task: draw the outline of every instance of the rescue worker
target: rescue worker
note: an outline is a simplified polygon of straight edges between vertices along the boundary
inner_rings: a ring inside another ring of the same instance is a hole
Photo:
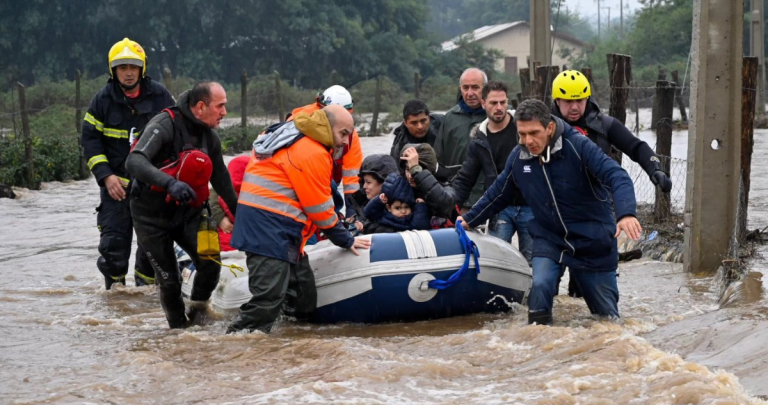
[[[481,92],[483,87],[488,81],[486,74],[482,70],[475,68],[468,68],[461,74],[459,83],[460,96],[457,104],[446,113],[435,143],[434,148],[440,166],[452,171],[452,175],[443,180],[452,181],[466,158],[467,151],[470,141],[470,130],[487,118],[486,112],[483,108],[481,100]],[[479,199],[483,192],[483,180],[479,179],[475,185],[470,196],[461,208],[463,213]]]
[[[98,208],[97,223],[100,231],[99,256],[97,260],[97,267],[104,277],[107,291],[116,283],[125,284],[125,278],[128,271],[133,233],[133,226],[127,192],[130,182],[128,173],[125,168],[125,162],[130,150],[131,135],[137,136],[152,117],[162,110],[175,104],[172,96],[166,88],[146,75],[147,59],[144,50],[137,42],[125,38],[112,46],[108,55],[108,62],[110,77],[107,83],[93,98],[84,118],[81,141],[88,166],[100,187],[100,204]],[[154,284],[154,271],[147,263],[140,246],[136,253],[135,282],[137,286]]]
[[[355,127],[351,114],[340,105],[330,105],[311,113],[300,112],[290,121],[255,141],[251,159],[246,169],[239,199],[236,220],[230,245],[246,253],[251,299],[240,307],[238,315],[228,328],[227,333],[258,330],[268,334],[284,306],[287,314],[302,320],[315,310],[317,295],[314,276],[303,247],[318,227],[336,245],[358,254],[356,249],[370,247],[370,240],[352,237],[335,212],[329,179],[333,169],[333,152],[347,146]]]
[[[641,166],[653,184],[659,186],[663,192],[667,193],[671,191],[672,183],[667,174],[664,170],[658,157],[648,144],[632,134],[620,121],[600,111],[600,107],[591,96],[591,87],[589,81],[581,72],[574,70],[570,70],[559,73],[552,83],[552,95],[553,103],[550,111],[557,117],[564,120],[571,126],[594,142],[610,157],[613,146]]]
[[[552,102],[551,111],[555,116],[564,120],[582,134],[597,144],[604,153],[611,157],[614,148],[623,153],[642,167],[653,184],[660,187],[663,192],[667,193],[671,191],[672,182],[664,170],[658,157],[648,144],[632,134],[620,121],[600,111],[600,107],[591,96],[591,87],[589,81],[581,72],[574,70],[568,70],[557,75],[552,84]],[[582,297],[574,281],[569,281],[569,295],[575,297]],[[628,257],[622,257],[625,261]]]
[[[505,168],[481,199],[465,216],[457,218],[466,229],[479,225],[511,204],[516,194],[521,193],[532,209],[535,217],[528,223],[528,230],[533,238],[532,261],[533,280],[528,302],[528,323],[551,324],[553,299],[557,292],[557,283],[566,265],[583,293],[590,311],[597,316],[619,317],[618,306],[619,294],[616,275],[618,264],[617,238],[623,230],[630,239],[638,239],[643,230],[636,218],[636,203],[633,183],[626,171],[576,130],[550,113],[548,106],[538,100],[527,100],[520,104],[515,113],[515,120],[520,138],[520,145],[515,148],[507,161]]]
[[[214,130],[226,114],[226,91],[217,82],[200,82],[181,95],[176,106],[159,114],[149,122],[127,160],[126,167],[135,180],[131,192],[131,209],[138,242],[146,252],[148,260],[156,271],[160,298],[170,328],[184,327],[204,311],[211,294],[219,280],[220,266],[218,256],[202,257],[198,253],[198,230],[203,217],[202,212],[208,197],[208,182],[229,207],[231,213],[235,216],[237,199],[228,170],[223,160],[220,139]],[[190,257],[197,271],[186,313],[181,293],[181,278],[174,248],[175,241]]]
[[[350,135],[349,142],[341,149],[335,153],[332,179],[337,184],[343,184],[343,191],[345,199],[360,189],[358,174],[363,161],[363,154],[358,133],[354,129]],[[345,108],[351,115],[354,106],[352,96],[343,86],[337,85],[333,85],[318,95],[314,103],[294,109],[287,120],[292,120],[298,113],[303,112],[309,114],[322,108],[329,105],[339,105]]]

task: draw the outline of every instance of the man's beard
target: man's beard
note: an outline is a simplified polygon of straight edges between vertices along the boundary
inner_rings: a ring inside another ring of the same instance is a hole
[[[496,123],[501,123],[504,121],[505,117],[505,115],[500,115],[502,116],[489,116],[490,120]]]

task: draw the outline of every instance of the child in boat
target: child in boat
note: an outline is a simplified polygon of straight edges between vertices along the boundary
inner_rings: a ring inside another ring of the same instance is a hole
[[[415,199],[412,189],[407,180],[396,173],[391,173],[387,177],[382,187],[382,192],[379,196],[375,196],[365,207],[364,212],[366,219],[363,230],[363,234],[390,233],[411,230],[430,230],[430,219],[429,210],[423,199]]]

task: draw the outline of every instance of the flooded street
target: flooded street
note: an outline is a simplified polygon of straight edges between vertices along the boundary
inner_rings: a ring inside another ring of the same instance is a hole
[[[768,265],[762,257],[753,261],[753,277],[732,287],[721,310],[713,276],[696,277],[683,273],[682,264],[641,261],[622,264],[620,280],[622,324],[593,321],[584,301],[560,295],[555,301],[555,327],[527,326],[526,308],[517,306],[511,314],[471,316],[408,324],[319,326],[281,321],[272,334],[224,335],[229,316],[209,312],[205,324],[184,330],[168,330],[154,287],[136,288],[130,271],[127,284],[105,292],[102,276],[96,268],[98,233],[94,211],[98,201],[98,188],[93,180],[44,184],[42,191],[21,191],[19,200],[0,200],[4,223],[0,230],[0,382],[0,404],[98,403],[343,404],[762,404],[754,395],[768,395],[768,301],[759,275]],[[756,132],[749,229],[768,227],[768,161],[760,157],[768,152],[768,130]],[[389,152],[392,136],[362,139],[365,154]],[[674,133],[674,157],[685,158],[686,133]],[[653,146],[651,132],[641,134]]]

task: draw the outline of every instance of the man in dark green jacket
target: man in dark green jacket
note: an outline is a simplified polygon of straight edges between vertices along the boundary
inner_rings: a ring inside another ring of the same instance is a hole
[[[481,103],[481,92],[483,87],[487,82],[487,77],[484,72],[476,68],[469,68],[463,72],[460,78],[460,90],[461,96],[457,104],[446,113],[435,143],[434,148],[440,165],[457,173],[465,159],[470,139],[470,133],[471,129],[487,118]],[[483,195],[483,182],[481,178],[473,189],[470,197],[461,208],[469,208]]]

